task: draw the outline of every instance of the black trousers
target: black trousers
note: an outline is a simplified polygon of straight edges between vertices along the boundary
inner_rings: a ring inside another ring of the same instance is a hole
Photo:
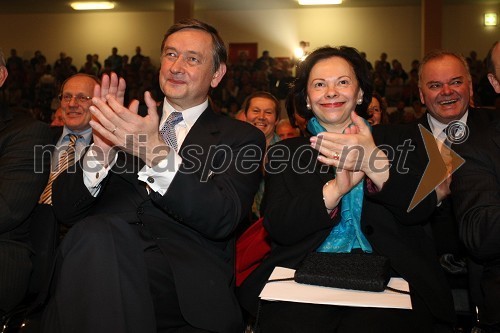
[[[205,332],[190,326],[184,319],[180,310],[171,271],[168,262],[143,225],[129,223],[119,217],[103,215],[84,219],[71,228],[60,245],[51,289],[51,296],[42,318],[42,332],[51,333],[63,332],[90,333],[128,332],[132,333],[175,332]]]
[[[26,245],[8,240],[0,240],[0,316],[11,310],[21,302],[25,296],[28,290],[32,268],[32,262],[30,258],[32,253]]]

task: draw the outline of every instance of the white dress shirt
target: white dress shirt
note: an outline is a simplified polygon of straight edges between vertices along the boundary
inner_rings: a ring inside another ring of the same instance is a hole
[[[138,173],[138,179],[148,185],[148,191],[155,191],[162,195],[166,193],[182,162],[182,159],[178,153],[171,148],[166,157],[153,167],[144,166]],[[96,155],[91,146],[91,148],[84,158],[84,167],[83,174],[84,182],[92,195],[95,196],[99,193],[101,181],[107,176],[109,171],[116,162],[116,154],[114,160],[106,167],[95,158]],[[180,147],[194,124],[208,106],[208,99],[201,104],[182,111],[183,120],[174,127],[179,148]],[[161,129],[169,115],[176,110],[164,99],[162,117],[158,128]]]
[[[446,139],[446,135],[443,131],[448,125],[449,124],[444,124],[440,122],[429,113],[427,113],[427,117],[431,131],[432,131],[434,137],[442,143]],[[467,110],[459,121],[464,123],[465,124],[467,123],[468,111],[469,110]]]

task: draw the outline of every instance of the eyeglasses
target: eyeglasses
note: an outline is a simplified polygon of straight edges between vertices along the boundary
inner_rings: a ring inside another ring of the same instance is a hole
[[[60,94],[59,97],[60,100],[65,102],[68,103],[74,98],[79,103],[83,103],[87,102],[93,98],[90,96],[86,96],[82,94],[77,94],[79,95],[74,96],[70,94]]]

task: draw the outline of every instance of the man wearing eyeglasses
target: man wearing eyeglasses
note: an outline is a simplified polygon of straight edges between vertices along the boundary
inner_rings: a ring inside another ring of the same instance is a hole
[[[79,159],[84,149],[91,143],[92,137],[92,129],[89,123],[91,119],[91,115],[89,108],[92,104],[92,100],[94,86],[100,83],[99,78],[86,74],[78,73],[68,78],[62,83],[59,97],[61,105],[63,126],[53,128],[53,135],[51,161],[50,171],[51,175],[47,184],[39,200],[39,204],[45,204],[52,207],[52,183],[59,174],[59,169],[62,167],[68,170]],[[70,150],[72,156],[68,166],[60,164],[63,158]],[[51,209],[43,208],[51,212]]]
[[[92,130],[89,124],[91,118],[91,114],[89,108],[92,104],[93,91],[95,83],[99,84],[99,78],[89,75],[80,73],[72,76],[63,82],[61,86],[61,92],[59,96],[62,113],[62,118],[65,125],[57,133],[56,151],[66,148],[69,141],[69,134],[76,134],[78,137],[76,141],[75,149],[76,155],[75,160],[78,160],[83,149],[90,144],[92,137]],[[52,163],[57,163],[58,158],[57,154],[53,154]]]
[[[78,73],[72,76],[63,82],[59,96],[63,122],[64,126],[52,127],[52,151],[50,163],[50,175],[36,206],[31,215],[31,233],[45,236],[47,243],[42,244],[43,250],[38,249],[34,270],[36,276],[32,279],[37,282],[32,287],[35,292],[39,292],[49,274],[49,269],[54,256],[55,249],[54,245],[68,230],[67,226],[57,221],[52,208],[52,184],[61,172],[62,169],[73,170],[74,164],[80,157],[87,146],[92,142],[92,129],[89,124],[91,117],[89,108],[92,104],[92,100],[94,86],[100,82],[98,78],[90,75]],[[71,161],[67,159],[70,149],[72,154]],[[53,238],[54,242],[48,241]]]

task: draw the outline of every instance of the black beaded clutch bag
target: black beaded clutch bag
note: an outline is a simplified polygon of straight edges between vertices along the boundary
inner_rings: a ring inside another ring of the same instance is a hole
[[[390,263],[388,258],[383,256],[367,253],[334,253],[312,252],[304,259],[296,270],[294,280],[299,283],[346,289],[381,292],[385,289],[390,278]]]

